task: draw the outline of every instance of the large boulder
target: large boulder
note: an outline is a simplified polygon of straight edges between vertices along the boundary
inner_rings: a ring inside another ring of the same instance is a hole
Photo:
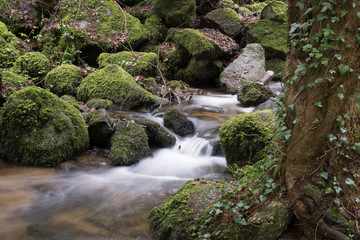
[[[260,43],[264,47],[266,55],[266,59],[279,58],[285,60],[287,49],[287,36],[286,23],[282,22],[278,22],[269,20],[257,20],[246,24],[246,29],[245,38],[247,43]]]
[[[272,94],[271,90],[265,85],[258,83],[251,83],[249,84],[244,86],[238,94],[237,99],[242,105],[247,107],[252,106],[256,106],[264,102],[270,98]]]
[[[148,143],[150,147],[155,148],[165,148],[174,146],[176,142],[176,138],[170,133],[163,128],[160,124],[151,120],[144,118],[135,118],[134,120],[136,123],[145,127],[145,131],[148,137]]]
[[[153,2],[160,14],[164,19],[167,26],[172,27],[191,27],[195,23],[196,15],[196,0],[175,0],[171,1],[165,0],[154,0]]]
[[[233,204],[234,198],[224,204],[216,201],[221,195],[221,190],[222,183],[208,180],[202,182],[196,181],[189,181],[181,188],[168,200],[164,203],[153,208],[150,213],[149,218],[150,227],[154,232],[156,239],[163,240],[194,239],[194,236],[200,236],[197,234],[207,232],[206,235],[211,236],[210,239],[219,240],[246,240],[250,239],[255,240],[276,240],[286,229],[292,217],[292,212],[287,201],[274,200],[257,210],[253,215],[246,220],[246,224],[242,225],[234,221],[230,214],[224,214],[224,205]],[[213,214],[208,210],[213,208]],[[204,224],[207,228],[203,228]]]
[[[281,1],[270,1],[261,12],[261,18],[264,19],[276,21],[281,22],[286,22],[287,20],[287,11],[288,7],[287,4]]]
[[[69,104],[48,91],[38,87],[27,87],[11,95],[0,112],[0,147],[6,160],[32,166],[55,166],[69,159],[74,154],[78,153],[87,149],[89,142],[88,133],[84,119],[79,111]]]
[[[117,123],[118,124],[114,135],[111,141],[111,146],[109,156],[112,164],[118,166],[127,166],[132,165],[140,161],[140,159],[151,156],[152,153],[148,144],[148,138],[146,133],[143,127],[135,123],[123,121]]]
[[[240,167],[248,164],[254,163],[262,158],[258,155],[268,144],[272,137],[272,133],[275,126],[275,117],[272,111],[266,110],[256,112],[240,114],[226,121],[219,130],[219,134],[221,141],[221,146],[225,156],[228,165],[232,166],[236,165]]]
[[[263,47],[259,44],[248,44],[243,50],[240,56],[228,66],[224,70],[220,75],[220,86],[222,90],[228,93],[237,93],[245,85],[250,83],[255,82],[265,73],[265,53]]]
[[[105,67],[110,64],[116,64],[122,67],[122,68],[133,76],[141,75],[146,76],[156,76],[157,72],[155,67],[158,62],[158,58],[157,54],[153,53],[135,52],[123,51],[116,53],[104,53],[100,54],[97,60],[100,68]]]
[[[185,136],[194,134],[195,130],[195,128],[193,122],[187,118],[188,117],[184,114],[178,109],[174,107],[173,107],[171,108],[170,108],[166,111],[163,120],[164,118],[164,126],[172,130],[177,134],[181,136]]]
[[[45,80],[44,84],[45,88],[49,89],[50,91],[59,96],[66,95],[75,95],[76,89],[76,88],[80,83],[82,79],[83,72],[80,68],[74,65],[72,65],[64,64],[52,70],[45,76]]]
[[[27,75],[33,78],[40,78],[46,75],[50,70],[51,63],[50,62],[48,58],[43,54],[39,52],[27,52],[27,53],[17,58],[15,62],[13,67],[14,71],[15,71],[23,75]]]
[[[10,67],[21,54],[19,41],[17,39],[15,35],[9,31],[4,23],[0,22],[0,68]]]
[[[107,111],[104,109],[98,109],[100,110],[91,111],[86,117],[86,122],[88,126],[89,137],[90,139],[90,144],[93,145],[101,147],[108,148],[109,146],[110,140],[113,133],[113,126],[114,122]]]
[[[109,99],[116,105],[124,109],[133,109],[147,107],[155,103],[155,97],[136,83],[133,77],[118,65],[107,65],[105,68],[98,70],[84,78],[77,91],[77,99],[85,102],[93,98],[98,98]]]
[[[242,20],[240,16],[238,15],[236,11],[230,8],[221,8],[212,11],[205,15],[202,20],[201,24],[203,27],[217,29],[221,31],[223,33],[232,38],[236,37],[240,34],[243,27]]]

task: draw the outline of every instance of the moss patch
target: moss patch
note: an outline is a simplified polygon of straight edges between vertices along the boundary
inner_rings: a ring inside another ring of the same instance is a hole
[[[117,65],[108,65],[108,66],[93,73],[84,78],[77,91],[77,99],[85,102],[93,98],[97,98],[108,99],[123,109],[133,109],[147,107],[155,103],[155,97],[150,93],[145,90],[136,83],[131,75]]]
[[[277,21],[282,22],[286,22],[287,20],[287,10],[288,6],[284,2],[278,1],[270,1],[262,11],[261,13],[261,17],[264,19]]]
[[[73,154],[86,150],[89,142],[88,134],[85,122],[80,112],[72,106],[55,95],[45,90],[38,87],[28,87],[12,94],[4,106],[0,114],[0,144],[4,156],[8,161],[21,163],[26,165],[41,166],[54,166],[69,159]]]
[[[154,0],[153,2],[156,7],[159,11],[161,15],[165,20],[166,24],[171,27],[176,27],[180,26],[184,27],[188,27],[192,26],[195,22],[196,0],[175,0],[171,1],[165,0]]]
[[[55,94],[59,96],[66,95],[74,95],[75,93],[75,88],[77,87],[81,80],[83,75],[82,70],[78,67],[74,65],[71,65],[65,64],[53,70],[52,70],[46,75],[45,80],[45,84],[44,82],[45,87]]]
[[[12,66],[15,61],[21,54],[19,42],[14,34],[9,31],[4,23],[0,22],[0,68],[4,68]]]
[[[272,94],[269,88],[265,85],[257,83],[251,83],[249,84],[244,86],[238,94],[237,96],[237,100],[243,105],[247,107],[252,106],[256,106],[264,102],[271,97]]]
[[[101,108],[108,110],[112,108],[113,106],[113,102],[111,100],[105,99],[95,98],[93,98],[86,102],[86,106],[90,108],[103,109]]]
[[[98,58],[99,67],[101,68],[105,67],[110,64],[116,64],[122,67],[122,68],[133,76],[139,75],[150,76],[155,76],[157,72],[155,66],[157,65],[158,59],[157,54],[153,53],[133,52],[123,51],[116,53],[102,53]]]
[[[259,153],[265,148],[272,136],[272,132],[275,124],[275,118],[273,113],[268,110],[260,111],[249,113],[240,114],[237,116],[226,121],[219,130],[219,135],[221,139],[221,146],[226,158],[227,164],[232,167],[235,163],[238,166],[243,166],[249,163],[253,163],[261,159],[261,156],[257,155]]]
[[[27,52],[27,53],[23,55],[16,59],[13,69],[17,72],[24,75],[27,75],[34,78],[39,78],[44,76],[49,72],[50,68],[50,62],[48,58],[43,54],[39,52]]]
[[[267,60],[265,64],[266,71],[270,70],[274,72],[274,79],[279,80],[281,79],[284,69],[285,61],[281,59],[275,58],[273,59]]]
[[[155,44],[159,42],[162,39],[166,32],[166,28],[164,26],[162,21],[160,17],[154,14],[145,20],[144,25],[144,26],[148,31],[153,44],[155,43]]]

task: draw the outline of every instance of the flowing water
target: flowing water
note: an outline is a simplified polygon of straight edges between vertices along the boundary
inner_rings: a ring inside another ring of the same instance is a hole
[[[198,96],[194,96],[195,103],[179,106],[183,112],[187,113],[195,124],[197,133],[194,137],[182,138],[178,137],[176,144],[173,148],[156,150],[152,157],[144,159],[136,165],[128,167],[107,167],[66,173],[62,170],[14,166],[0,161],[0,240],[7,240],[27,239],[32,240],[64,240],[119,239],[123,240],[146,239],[153,239],[147,223],[147,217],[151,208],[165,200],[180,187],[186,180],[203,177],[214,178],[226,170],[226,163],[224,157],[211,156],[212,150],[210,142],[217,138],[217,130],[225,120],[242,112],[250,112],[253,108],[243,108],[237,104],[236,96],[212,94]],[[84,154],[81,158],[103,162],[106,166],[106,160],[101,154],[97,155]],[[154,115],[146,114],[144,116],[162,124],[162,112]]]

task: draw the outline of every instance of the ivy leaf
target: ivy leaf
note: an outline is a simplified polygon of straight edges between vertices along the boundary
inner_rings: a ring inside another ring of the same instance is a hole
[[[348,72],[350,71],[350,67],[347,65],[341,64],[338,66],[340,74],[343,75]]]
[[[323,106],[321,101],[319,101],[314,104],[314,105],[320,108],[324,107]]]
[[[313,122],[313,124],[316,124],[320,122],[320,120],[319,119],[315,119]]]
[[[319,181],[316,182],[324,187],[326,186],[325,182],[321,180]]]
[[[342,55],[340,54],[335,54],[335,57],[339,60],[343,59],[342,58]]]
[[[349,178],[348,177],[345,181],[346,184],[349,185],[356,187],[356,184],[353,179]]]
[[[320,84],[318,83],[323,83],[324,82],[323,78],[317,78],[315,81],[315,83]]]
[[[357,12],[357,15],[360,19],[360,12]]]
[[[293,122],[293,124],[297,124],[301,122],[300,121],[299,119],[295,119]]]
[[[338,186],[335,186],[333,187],[337,195],[338,194],[342,191],[342,188]]]
[[[360,198],[355,198],[355,202],[358,203],[360,203]]]
[[[337,93],[337,95],[340,100],[344,99],[345,96],[341,93]]]
[[[322,172],[318,174],[323,178],[327,180],[328,178],[328,173],[326,172]]]
[[[325,190],[325,194],[327,194],[334,193],[333,189],[329,187],[328,186]]]
[[[334,201],[335,204],[339,206],[340,205],[340,201],[339,198],[335,198]]]
[[[332,142],[338,138],[332,134],[329,134],[328,137],[330,141],[331,142]]]
[[[346,10],[342,10],[340,11],[341,17],[343,17],[349,12]]]
[[[304,2],[300,1],[299,0],[296,4],[296,5],[300,10],[304,10]]]

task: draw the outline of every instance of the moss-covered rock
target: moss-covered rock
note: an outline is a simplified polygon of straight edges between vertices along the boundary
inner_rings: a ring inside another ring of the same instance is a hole
[[[80,106],[78,102],[74,96],[68,95],[65,95],[61,96],[61,99],[67,102],[71,105],[75,107],[76,109],[80,111]]]
[[[259,20],[250,22],[246,26],[246,32],[245,37],[247,43],[255,43],[253,42],[259,43],[264,47],[267,59],[275,58],[279,58],[285,60],[287,49],[287,36],[286,23],[277,22],[268,20]]]
[[[116,1],[108,0],[64,0],[59,3],[59,10],[56,17],[52,18],[52,21],[47,24],[42,32],[43,37],[41,42],[45,53],[58,61],[72,55],[77,55],[79,51],[85,50],[90,51],[98,46],[106,50],[111,51],[119,49],[123,49],[123,45],[135,49],[145,42],[148,37],[147,31],[140,21],[140,20],[132,16],[121,9]],[[62,21],[61,25],[55,24]]]
[[[166,111],[163,120],[164,118],[164,126],[172,130],[177,134],[181,136],[185,136],[194,134],[195,130],[195,128],[193,122],[187,118],[188,117],[184,114],[178,109],[174,107],[173,107],[171,108],[170,108]]]
[[[264,8],[261,12],[261,18],[264,19],[276,21],[281,22],[286,22],[287,20],[287,10],[288,6],[284,2],[278,1],[270,1]]]
[[[238,94],[237,96],[237,100],[243,105],[247,107],[250,106],[256,106],[266,101],[267,100],[271,97],[272,93],[269,88],[265,85],[258,83],[251,83],[249,84],[244,86]]]
[[[150,213],[149,218],[150,225],[157,239],[162,240],[194,239],[200,233],[210,235],[209,239],[234,240],[246,240],[250,239],[257,240],[276,240],[286,229],[292,217],[292,212],[288,203],[275,200],[270,202],[248,219],[246,225],[242,225],[233,221],[231,217],[222,213],[222,203],[216,201],[221,195],[220,188],[223,183],[207,180],[203,182],[195,181],[189,181],[181,188],[168,200],[164,203],[153,208]],[[211,207],[216,214],[208,213]],[[220,203],[215,207],[212,203]],[[202,228],[205,223],[206,220],[206,228]]]
[[[104,109],[108,110],[112,108],[113,106],[113,102],[110,100],[106,99],[94,98],[93,98],[88,101],[87,101],[85,105],[90,108],[100,109]]]
[[[155,66],[157,65],[158,59],[157,54],[153,53],[135,52],[124,51],[116,53],[103,53],[99,55],[98,59],[99,67],[101,68],[105,67],[110,64],[116,64],[122,67],[122,68],[133,76],[141,75],[148,76],[156,76],[157,72]]]
[[[76,91],[76,87],[78,86],[81,81],[83,73],[81,69],[77,66],[73,65],[64,64],[55,69],[52,70],[46,75],[44,84],[45,88],[49,89],[50,91],[59,96],[66,95],[74,95]]]
[[[51,64],[50,63],[49,59],[43,54],[39,52],[27,52],[27,53],[17,58],[14,65],[13,69],[17,72],[24,75],[27,75],[33,78],[39,78],[44,76],[49,72]]]
[[[152,155],[150,148],[148,144],[148,138],[145,131],[143,127],[137,124],[122,121],[118,123],[114,136],[111,141],[111,147],[109,157],[113,165],[127,166],[132,165],[140,161],[140,159],[147,157]]]
[[[195,15],[196,9],[196,0],[175,0],[171,1],[165,0],[154,0],[153,2],[160,14],[165,20],[167,26],[172,27],[180,27],[178,26],[187,27],[191,27],[195,23],[196,13]]]
[[[55,166],[67,160],[74,154],[78,153],[87,149],[89,142],[88,133],[85,122],[80,112],[72,106],[55,95],[45,90],[38,87],[27,87],[11,95],[6,103],[0,114],[0,145],[4,156],[8,161],[35,166]]]
[[[272,58],[274,59],[266,60],[265,65],[266,71],[270,70],[274,72],[274,80],[281,80],[284,69],[285,63],[285,61],[281,59],[277,58]]]
[[[202,20],[201,25],[204,27],[206,27],[220,30],[223,33],[232,38],[234,38],[239,35],[241,31],[243,26],[241,17],[238,15],[236,11],[230,8],[221,8],[212,11],[207,14]]]
[[[145,126],[145,131],[148,137],[148,143],[150,147],[155,148],[165,148],[174,146],[176,141],[176,138],[162,127],[160,124],[151,120],[143,118],[135,118],[134,121],[138,124],[144,126]]]
[[[144,27],[146,28],[149,33],[149,36],[151,40],[152,44],[155,44],[162,40],[165,35],[167,30],[163,23],[163,22],[160,17],[155,14],[147,18],[144,23]]]
[[[4,23],[0,22],[0,68],[4,68],[12,66],[16,59],[21,55],[20,46],[19,42],[14,34],[9,31]]]
[[[239,115],[228,120],[223,124],[219,131],[219,135],[221,139],[221,146],[226,158],[227,163],[230,167],[236,165],[241,166],[258,161],[262,157],[258,155],[267,145],[272,136],[272,132],[275,125],[275,116],[271,111],[267,110],[263,111],[259,111],[250,113],[239,114]]]
[[[91,111],[86,117],[86,122],[88,126],[89,137],[90,139],[90,144],[93,145],[106,148],[109,147],[110,140],[113,133],[113,124],[114,122],[108,113],[105,109],[98,109],[100,110]]]
[[[84,78],[77,91],[77,99],[85,102],[93,98],[109,99],[116,105],[124,109],[133,109],[147,107],[155,103],[155,97],[141,87],[135,82],[133,77],[119,66],[117,65],[107,65],[105,68],[98,70]]]
[[[0,73],[2,73],[2,81],[6,88],[13,88],[14,90],[18,90],[20,89],[28,86],[28,79],[25,77],[16,73],[11,69],[4,69],[1,71],[0,69]]]

